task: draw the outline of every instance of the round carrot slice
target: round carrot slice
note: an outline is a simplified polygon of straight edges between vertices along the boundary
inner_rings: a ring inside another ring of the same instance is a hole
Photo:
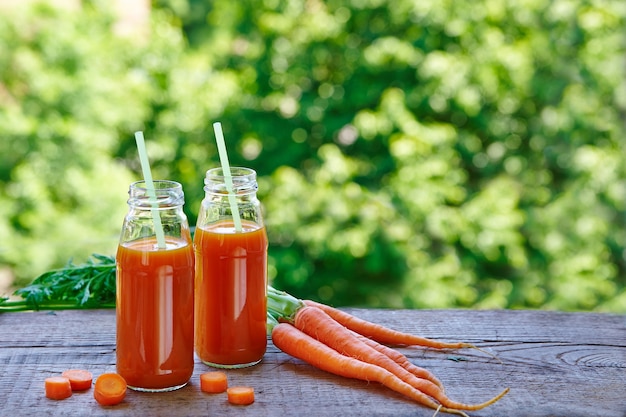
[[[123,377],[115,373],[106,373],[99,376],[96,381],[94,391],[94,397],[99,404],[106,406],[119,404],[125,397],[127,386],[126,382]]]
[[[212,371],[200,374],[200,379],[201,391],[208,393],[221,393],[227,390],[228,386],[228,382],[226,373],[219,371]]]
[[[68,398],[72,395],[72,391],[71,387],[70,382],[67,378],[60,376],[53,376],[45,379],[44,383],[45,387],[45,393],[46,397],[55,400],[60,400]]]
[[[239,405],[248,405],[254,403],[254,390],[252,387],[242,386],[235,386],[227,389],[227,394],[228,402],[232,404]]]
[[[72,391],[82,391],[90,389],[92,385],[92,381],[93,377],[92,373],[86,370],[78,369],[70,369],[63,372],[62,376],[69,379]]]

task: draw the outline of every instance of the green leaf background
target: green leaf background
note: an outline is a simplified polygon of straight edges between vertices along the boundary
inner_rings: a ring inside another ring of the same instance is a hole
[[[257,170],[270,243],[269,271],[272,285],[297,296],[339,305],[422,308],[532,308],[626,312],[625,224],[626,178],[624,151],[626,144],[626,3],[616,0],[468,0],[452,1],[374,0],[265,0],[217,1],[163,0],[153,2],[149,22],[131,35],[116,34],[116,17],[106,1],[83,1],[76,10],[40,5],[17,7],[0,13],[0,268],[14,276],[17,287],[73,258],[79,263],[93,253],[115,254],[129,183],[141,176],[132,133],[143,129],[155,178],[168,178],[184,184],[187,214],[193,226],[201,202],[204,171],[219,164],[211,123],[222,122],[232,163]]]

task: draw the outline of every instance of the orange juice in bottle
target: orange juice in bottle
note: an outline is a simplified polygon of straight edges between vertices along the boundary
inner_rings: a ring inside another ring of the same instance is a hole
[[[154,392],[175,390],[187,384],[193,372],[194,364],[193,304],[194,294],[194,261],[193,246],[187,219],[183,211],[184,197],[181,185],[172,181],[154,181],[156,203],[150,200],[144,181],[139,181],[130,185],[129,211],[125,218],[116,258],[117,280],[116,310],[117,342],[116,357],[117,371],[126,381],[129,387],[136,390]],[[160,217],[163,234],[159,242],[153,220],[155,213]]]
[[[237,227],[229,202],[222,169],[218,168],[207,171],[205,182],[205,195],[198,218],[194,239],[196,260],[195,291],[195,350],[201,360],[211,366],[227,368],[239,368],[253,365],[261,361],[267,346],[266,322],[267,306],[266,302],[267,288],[267,237],[262,218],[260,204],[256,196],[257,186],[255,171],[247,168],[233,167],[231,171],[238,212],[241,224]]]

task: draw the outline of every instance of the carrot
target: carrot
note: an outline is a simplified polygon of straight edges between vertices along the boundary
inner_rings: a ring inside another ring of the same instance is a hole
[[[47,377],[44,382],[45,390],[45,396],[50,399],[56,400],[60,400],[68,398],[72,395],[72,391],[70,382],[67,378],[60,376]]]
[[[404,395],[418,403],[436,410],[468,417],[463,411],[443,407],[425,394],[406,383],[389,371],[376,365],[343,355],[315,338],[310,336],[288,323],[280,323],[273,328],[271,337],[274,345],[286,353],[302,360],[317,368],[336,375],[371,382],[378,382],[394,391]]]
[[[226,373],[219,371],[212,371],[200,374],[200,379],[201,391],[208,393],[221,393],[227,390],[228,386],[228,382]]]
[[[253,403],[255,399],[254,396],[254,390],[252,387],[242,386],[237,386],[235,387],[231,387],[227,389],[227,398],[229,403],[237,405],[249,405]]]
[[[487,407],[501,398],[505,392],[481,404],[466,404],[454,401],[447,397],[440,387],[429,380],[417,377],[388,356],[360,340],[349,330],[334,320],[322,310],[316,307],[306,306],[297,312],[294,319],[294,326],[340,353],[378,366],[392,373],[406,383],[439,401],[443,406],[456,409],[477,410]]]
[[[92,373],[86,370],[78,369],[70,369],[63,372],[62,376],[67,378],[70,382],[71,387],[72,391],[82,391],[87,390],[91,388],[93,376]]]
[[[425,379],[430,381],[437,386],[443,391],[444,389],[443,383],[434,375],[429,371],[412,363],[401,353],[364,336],[355,333],[356,337],[363,342],[383,354],[384,354],[417,377]]]
[[[475,345],[468,343],[460,342],[450,343],[442,342],[394,330],[381,325],[364,320],[345,312],[327,305],[308,300],[304,300],[305,305],[316,307],[324,311],[335,320],[344,326],[362,335],[372,339],[380,343],[391,345],[415,345],[440,349],[450,349],[471,348],[478,349]]]
[[[115,373],[103,373],[96,379],[94,391],[94,397],[100,405],[106,406],[119,404],[125,397],[127,388],[127,384],[123,377]]]

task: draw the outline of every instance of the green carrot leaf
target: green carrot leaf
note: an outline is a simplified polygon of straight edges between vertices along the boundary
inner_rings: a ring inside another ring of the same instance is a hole
[[[75,265],[70,259],[64,267],[46,272],[37,277],[30,285],[15,291],[14,295],[21,297],[23,299],[13,301],[7,298],[0,299],[0,312],[49,309],[111,308],[115,306],[115,258],[111,256],[93,254],[83,265]]]

